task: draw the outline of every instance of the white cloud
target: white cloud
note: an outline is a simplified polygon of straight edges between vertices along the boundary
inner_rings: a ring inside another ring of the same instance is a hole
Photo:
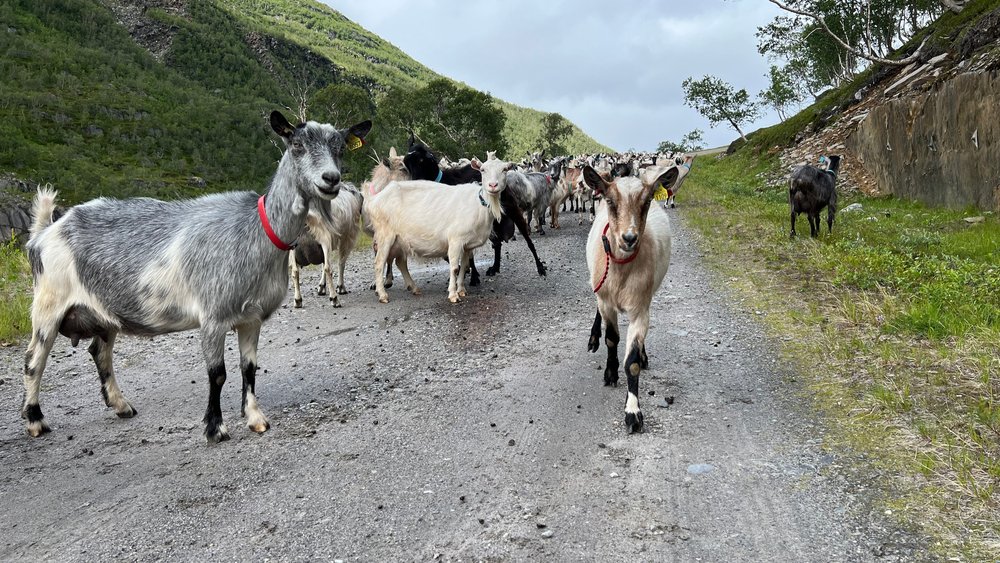
[[[618,149],[652,149],[663,139],[677,140],[693,128],[703,129],[709,145],[728,144],[737,134],[721,125],[713,130],[697,112],[684,106],[681,82],[689,76],[714,75],[754,94],[766,86],[767,63],[756,51],[755,30],[777,14],[777,8],[762,0],[707,0],[678,8],[678,4],[640,0],[623,2],[510,0],[490,3],[449,0],[427,0],[417,3],[394,0],[367,0],[363,2],[324,1],[349,18],[392,43],[423,64],[444,75],[517,104],[565,115],[596,139]],[[777,121],[769,115],[758,126]]]

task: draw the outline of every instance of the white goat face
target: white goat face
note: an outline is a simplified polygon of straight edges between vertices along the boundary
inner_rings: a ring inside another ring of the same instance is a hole
[[[287,150],[284,158],[290,158],[299,179],[299,189],[305,196],[331,199],[337,196],[340,188],[342,160],[347,138],[352,135],[362,140],[371,128],[371,121],[365,121],[347,129],[339,130],[328,124],[322,124],[312,121],[293,127],[280,112],[274,111],[271,115],[271,127],[285,142]]]
[[[500,193],[505,187],[506,173],[514,167],[514,163],[509,163],[498,159],[495,159],[482,163],[480,170],[482,177],[482,184],[485,190],[492,194]]]

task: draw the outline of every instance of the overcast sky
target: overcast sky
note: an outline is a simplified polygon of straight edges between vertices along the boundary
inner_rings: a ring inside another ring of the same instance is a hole
[[[691,129],[703,129],[708,147],[727,144],[738,135],[722,123],[713,129],[699,113],[683,105],[682,81],[690,76],[714,75],[755,95],[766,86],[767,61],[756,51],[755,30],[776,16],[779,10],[766,0],[710,0],[682,2],[643,0],[600,1],[596,0],[505,0],[499,3],[464,0],[322,0],[352,20],[390,42],[432,70],[513,103],[548,112],[560,112],[597,140],[618,150],[653,150],[662,139],[678,140]],[[747,131],[775,123],[777,119],[770,113]]]

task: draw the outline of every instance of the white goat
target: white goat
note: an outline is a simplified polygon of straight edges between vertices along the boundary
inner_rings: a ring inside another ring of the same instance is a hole
[[[507,163],[495,160],[483,164],[483,187],[476,184],[465,184],[444,188],[438,183],[424,180],[392,182],[377,195],[365,201],[363,212],[366,222],[374,227],[374,241],[377,248],[375,263],[375,286],[381,303],[388,303],[388,297],[384,285],[384,266],[390,259],[394,259],[409,290],[415,295],[421,294],[408,271],[406,257],[412,255],[424,258],[448,258],[450,269],[448,299],[454,304],[466,296],[464,276],[472,257],[472,251],[488,242],[494,219],[500,221],[502,213],[499,195],[503,188],[498,178],[506,169]]]
[[[619,363],[616,349],[619,342],[618,312],[625,312],[629,319],[625,356],[625,366],[628,388],[625,410],[625,425],[629,433],[642,431],[643,419],[638,400],[639,372],[649,366],[645,343],[649,325],[649,310],[653,295],[660,285],[668,269],[671,250],[671,230],[667,214],[659,206],[651,205],[654,190],[660,185],[672,186],[677,178],[677,167],[647,168],[639,179],[629,176],[608,180],[588,165],[583,170],[584,181],[603,197],[588,237],[587,254],[591,286],[594,290],[598,308],[588,344],[588,351],[596,352],[600,345],[602,317],[606,328],[605,340],[608,355],[604,378],[605,385],[617,385]]]
[[[326,295],[328,288],[331,302],[335,308],[342,307],[338,296],[347,294],[344,276],[346,263],[351,252],[355,247],[360,229],[359,223],[362,201],[361,193],[351,183],[342,183],[339,196],[331,200],[312,200],[306,219],[307,230],[300,236],[294,252],[289,252],[289,262],[294,293],[294,308],[302,308],[302,298],[300,284],[300,266],[315,264],[323,265],[318,295]],[[332,270],[332,254],[335,250],[338,255],[339,282],[334,290]]]

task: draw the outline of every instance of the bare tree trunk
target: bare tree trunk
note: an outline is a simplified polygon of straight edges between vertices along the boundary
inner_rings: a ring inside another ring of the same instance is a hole
[[[744,142],[748,142],[746,137],[741,129],[734,121],[730,120],[730,123],[735,130],[737,131],[741,138]]]

